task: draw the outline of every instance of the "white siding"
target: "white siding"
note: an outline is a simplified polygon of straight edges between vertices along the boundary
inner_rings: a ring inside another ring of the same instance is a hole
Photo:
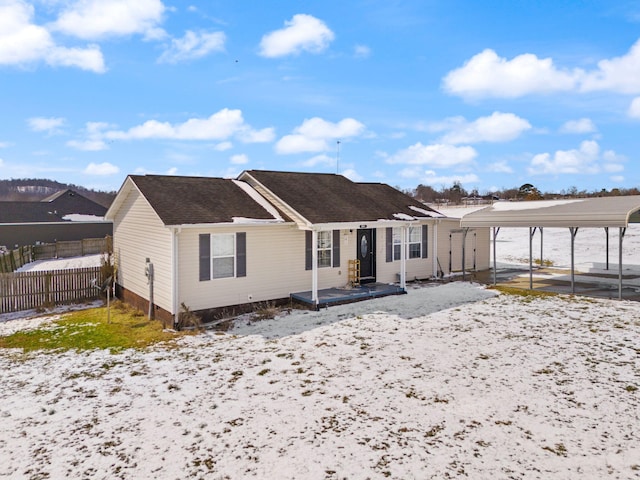
[[[114,217],[114,250],[118,264],[118,282],[121,286],[147,300],[149,296],[149,287],[145,273],[145,259],[149,258],[154,265],[155,278],[154,283],[154,304],[172,313],[171,288],[171,231],[164,226],[158,216],[145,199],[136,189],[132,187]]]
[[[311,290],[312,272],[305,269],[305,232],[292,225],[264,226],[193,228],[183,229],[179,235],[179,303],[184,302],[191,310],[198,310],[284,298],[293,293]],[[246,277],[213,279],[199,282],[199,234],[235,233],[240,231],[246,232]],[[341,231],[341,267],[318,269],[318,280],[319,288],[342,286],[347,283],[347,250],[351,244],[355,252],[355,243],[348,231]]]
[[[458,272],[462,271],[462,244],[463,236],[458,219],[443,219],[439,225],[438,240],[438,254],[440,261],[440,265],[446,275],[452,272]],[[466,248],[465,255],[465,269],[469,271],[474,269],[479,271],[488,269],[490,267],[489,262],[489,249],[490,245],[489,232],[489,228],[473,228],[468,231],[465,244]]]
[[[384,283],[394,283],[399,281],[401,266],[401,261],[397,260],[389,262],[386,261],[386,228],[378,228],[376,233],[377,237],[377,250],[376,254],[377,264],[377,272],[376,281]],[[428,227],[428,243],[427,247],[428,253],[428,258],[417,258],[411,259],[407,258],[406,263],[406,281],[412,281],[419,279],[425,279],[433,277],[433,262],[432,258],[433,252],[432,246],[433,238],[433,223],[425,223]]]

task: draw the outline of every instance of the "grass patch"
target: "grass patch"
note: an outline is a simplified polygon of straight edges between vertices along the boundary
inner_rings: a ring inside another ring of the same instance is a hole
[[[19,348],[26,352],[41,350],[63,351],[70,350],[83,351],[97,349],[107,349],[113,352],[131,348],[144,348],[157,343],[172,340],[189,333],[183,332],[178,333],[163,331],[162,322],[155,320],[149,321],[141,312],[124,305],[116,304],[111,310],[111,322],[107,323],[107,312],[106,307],[95,308],[73,312],[64,315],[61,319],[44,325],[39,329],[15,333],[11,335],[0,338],[0,348]]]
[[[555,297],[559,295],[558,293],[535,290],[533,290],[497,285],[499,286],[490,286],[487,288],[491,289],[496,290],[504,294],[522,297],[533,298],[538,298]]]

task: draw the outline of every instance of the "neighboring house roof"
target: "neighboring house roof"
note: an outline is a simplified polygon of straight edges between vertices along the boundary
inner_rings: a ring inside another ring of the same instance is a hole
[[[464,215],[461,220],[461,227],[626,227],[630,223],[640,223],[640,196],[621,196],[619,197],[604,197],[564,200],[551,200],[512,202],[497,202],[492,205],[477,211]]]
[[[222,223],[283,222],[284,220],[278,211],[261,198],[256,192],[250,191],[238,182],[233,180],[220,178],[149,175],[130,175],[128,178],[146,199],[165,225],[212,224]],[[111,216],[110,211],[107,216]]]
[[[68,188],[40,201],[0,201],[0,224],[10,224],[61,222],[69,220],[75,215],[94,216],[93,221],[101,221],[106,212],[106,208]],[[83,219],[88,222],[89,217]]]
[[[384,220],[412,220],[443,217],[443,215],[409,196],[385,184],[377,183],[355,183],[343,176],[335,174],[303,173],[250,170],[243,172],[239,178],[253,185],[257,181],[261,187],[267,189],[270,194],[302,216],[310,224],[365,222]]]
[[[2,201],[0,204],[0,224],[32,223],[55,222],[59,222],[63,221],[62,216],[53,210],[50,205],[37,202],[15,201]]]

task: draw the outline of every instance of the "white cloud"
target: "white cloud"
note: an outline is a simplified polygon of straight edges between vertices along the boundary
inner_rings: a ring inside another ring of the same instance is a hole
[[[275,148],[278,153],[287,154],[309,152],[319,152],[328,150],[332,147],[328,144],[330,140],[341,140],[353,137],[361,136],[365,131],[365,126],[358,121],[352,118],[346,118],[336,123],[326,121],[318,117],[309,119],[305,119],[301,125],[295,128],[293,134],[287,135],[281,138],[277,143]]]
[[[300,163],[301,166],[308,167],[314,167],[318,165],[328,166],[336,164],[336,158],[333,158],[325,154],[321,154],[313,157]]]
[[[498,173],[513,173],[513,169],[508,165],[506,161],[499,161],[488,165],[487,168],[488,171]]]
[[[370,57],[371,53],[371,48],[365,45],[355,45],[354,50],[354,57],[359,58],[366,58]]]
[[[176,167],[170,167],[166,172],[165,174],[168,175],[176,175],[178,171],[178,168]]]
[[[470,123],[462,117],[452,117],[439,124],[433,124],[430,128],[431,130],[448,132],[439,140],[443,143],[454,144],[467,143],[490,142],[494,143],[510,141],[518,137],[524,132],[532,128],[530,123],[526,120],[511,113],[494,112],[491,116],[481,117]]]
[[[104,122],[87,122],[85,128],[85,134],[86,138],[81,140],[70,140],[65,144],[69,147],[84,151],[99,151],[109,149],[103,139],[104,131],[113,126]]]
[[[161,0],[77,0],[68,6],[50,27],[54,30],[83,39],[100,39],[113,36],[125,36],[135,34],[142,34],[148,38],[157,39],[165,34],[158,26],[162,22],[165,8]]]
[[[423,169],[413,167],[405,169],[400,172],[400,176],[417,181],[422,184],[427,185],[451,185],[458,181],[461,185],[470,184],[479,182],[479,178],[475,174],[471,173],[462,175],[438,175],[434,170],[421,170]]]
[[[225,108],[207,118],[192,118],[182,123],[176,124],[154,120],[150,120],[140,125],[133,127],[126,131],[111,131],[105,132],[104,137],[110,139],[130,140],[147,139],[207,140],[226,140],[235,135],[242,141],[249,143],[250,141],[263,140],[266,135],[263,131],[255,131],[245,123],[240,110],[231,110]]]
[[[490,97],[513,98],[534,93],[550,93],[560,91],[570,91],[576,87],[577,77],[581,74],[577,70],[572,72],[558,69],[550,58],[542,59],[533,54],[525,54],[519,55],[510,60],[498,56],[494,50],[488,49],[474,56],[461,67],[448,73],[443,80],[443,87],[448,93],[468,97]]]
[[[476,150],[469,146],[454,146],[446,144],[440,144],[424,145],[419,142],[409,147],[399,151],[387,159],[387,163],[396,164],[421,165],[428,165],[434,167],[457,167],[471,164],[477,156]]]
[[[230,160],[231,164],[236,165],[243,165],[248,163],[249,159],[247,155],[245,154],[238,154],[231,156]]]
[[[0,142],[0,148],[7,148],[10,144],[7,142]]]
[[[293,16],[290,21],[285,21],[285,28],[271,32],[263,36],[260,45],[260,55],[271,58],[279,57],[294,54],[298,54],[304,51],[312,53],[319,53],[325,50],[334,38],[334,34],[327,26],[324,22],[310,15],[304,14],[298,14]]]
[[[356,170],[352,168],[349,168],[339,173],[342,175],[355,182],[360,182],[364,180],[364,179]]]
[[[198,33],[191,31],[187,31],[183,38],[171,39],[171,44],[162,54],[157,61],[161,63],[176,63],[201,58],[213,52],[219,52],[224,51],[226,37],[223,32],[202,33]]]
[[[609,59],[604,59],[598,62],[598,68],[588,73],[582,81],[580,90],[586,92],[607,90],[627,94],[635,94],[640,93],[640,39],[630,49],[625,55]]]
[[[60,128],[64,125],[65,119],[61,117],[33,117],[27,120],[27,122],[31,130],[39,132],[45,131],[51,134],[58,133],[60,132]]]
[[[0,65],[14,65],[18,66],[43,61],[51,66],[74,67],[99,73],[106,71],[102,54],[98,46],[90,45],[86,48],[67,48],[56,44],[49,33],[44,27],[33,24],[34,7],[21,0],[5,0],[0,6]]]
[[[620,175],[616,176],[614,176],[610,177],[610,180],[617,183],[623,183],[625,179],[625,177]]]
[[[591,133],[597,131],[596,127],[592,120],[588,118],[580,118],[582,119],[568,121],[561,126],[560,131],[561,133],[578,134]]]
[[[443,89],[451,94],[472,98],[494,97],[505,98],[513,98],[531,94],[543,94],[566,91],[581,92],[605,91],[626,94],[640,94],[640,39],[622,56],[599,60],[596,68],[590,70],[561,68],[556,66],[551,58],[540,59],[536,55],[528,53],[519,55],[510,60],[499,56],[494,50],[488,49],[474,56],[461,67],[450,72],[443,79]]]
[[[592,140],[581,142],[579,149],[563,150],[558,150],[552,155],[548,153],[537,154],[532,158],[528,171],[530,175],[555,174],[597,174],[603,171],[610,172],[618,172],[624,169],[621,163],[625,158],[610,150],[605,152],[601,155],[598,143]]]
[[[232,142],[226,141],[215,145],[214,149],[217,151],[225,151],[230,149],[234,147],[233,146]]]
[[[91,163],[84,169],[83,173],[88,175],[92,175],[103,176],[116,174],[120,171],[118,167],[108,162],[105,162],[100,164]]]
[[[631,103],[628,111],[628,115],[633,118],[640,118],[640,97],[637,97],[633,99]]]
[[[109,147],[101,140],[71,140],[66,143],[67,146],[83,151],[100,151],[105,150]]]
[[[255,130],[248,128],[243,129],[238,132],[238,137],[242,142],[247,143],[265,143],[272,142],[275,138],[275,130],[273,127],[269,127],[259,130]]]

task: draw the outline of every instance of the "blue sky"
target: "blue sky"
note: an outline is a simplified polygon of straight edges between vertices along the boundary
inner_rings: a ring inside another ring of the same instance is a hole
[[[457,181],[482,193],[532,183],[542,191],[640,187],[640,1],[415,1],[371,0],[307,2],[292,1],[44,0],[0,0],[0,178],[44,177],[103,190],[118,189],[126,175],[146,173],[234,177],[245,169],[339,172],[357,181],[380,181],[407,189],[424,183],[438,189]]]

